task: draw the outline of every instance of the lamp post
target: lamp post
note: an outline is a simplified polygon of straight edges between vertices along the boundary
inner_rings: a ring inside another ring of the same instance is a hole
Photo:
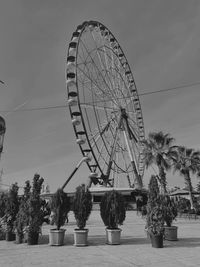
[[[0,157],[1,159],[1,154],[3,150],[3,145],[5,132],[6,130],[6,126],[4,118],[0,116]]]

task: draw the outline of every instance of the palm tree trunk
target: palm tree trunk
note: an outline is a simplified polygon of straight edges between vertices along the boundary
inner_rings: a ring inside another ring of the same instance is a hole
[[[166,187],[167,182],[166,184],[166,174],[163,167],[162,166],[158,166],[159,171],[159,175],[160,179],[159,178],[161,186],[161,191],[163,192],[161,192],[164,196],[167,192]]]
[[[185,172],[185,180],[188,187],[189,194],[189,198],[191,206],[191,209],[194,209],[194,205],[193,201],[192,190],[193,190],[191,180],[189,173],[190,172]]]

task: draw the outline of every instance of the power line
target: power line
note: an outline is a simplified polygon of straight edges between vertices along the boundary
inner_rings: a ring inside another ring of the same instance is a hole
[[[49,106],[45,107],[31,108],[27,108],[15,110],[0,110],[0,112],[4,113],[5,112],[12,112],[12,113],[24,111],[33,111],[42,110],[55,109],[67,107],[69,105],[59,105],[55,106]]]
[[[159,93],[163,93],[168,91],[172,91],[180,89],[192,87],[198,85],[200,85],[200,82],[196,82],[196,83],[187,84],[174,87],[163,89],[147,92],[137,94],[140,96],[145,96]],[[12,112],[12,113],[24,111],[37,111],[41,110],[56,109],[65,108],[69,105],[67,104],[65,105],[59,105],[43,107],[33,108],[28,108],[9,110],[0,110],[1,113],[5,113],[10,112],[8,113]],[[86,104],[92,104],[104,101],[98,100],[100,101],[95,101],[91,103],[83,103]],[[129,98],[131,97],[125,97],[121,98],[117,98],[120,99],[124,99]]]
[[[191,87],[198,85],[200,85],[200,82],[196,82],[196,83],[187,84],[179,86],[168,88],[154,91],[141,93],[138,95],[142,96],[149,95],[153,94],[158,93],[169,91],[171,91],[184,88]]]
[[[12,185],[13,184],[8,184],[0,183],[0,185],[8,187],[11,187]],[[17,182],[18,187],[21,188],[25,188],[23,186],[19,186]]]

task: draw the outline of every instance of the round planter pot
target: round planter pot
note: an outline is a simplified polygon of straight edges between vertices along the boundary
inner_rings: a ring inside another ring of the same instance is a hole
[[[121,236],[121,232],[122,230],[120,228],[116,229],[110,229],[106,228],[106,243],[110,245],[119,245],[120,243]]]
[[[163,234],[157,235],[155,235],[151,234],[150,236],[152,247],[157,248],[163,248]]]
[[[39,234],[38,232],[28,232],[27,244],[30,245],[37,245],[38,244]]]
[[[170,227],[164,226],[164,236],[165,240],[173,241],[177,241],[178,240],[177,237],[178,227],[176,226],[172,226]]]
[[[16,233],[15,243],[18,244],[24,243],[23,242],[23,234],[20,234]]]
[[[26,243],[27,243],[28,239],[28,232],[25,232],[23,235],[23,242]]]
[[[87,246],[88,244],[87,239],[88,241],[88,229],[75,229],[74,232],[74,246]]]
[[[0,240],[5,240],[6,237],[6,233],[1,231],[0,232]]]
[[[67,230],[63,229],[58,229],[60,230],[54,229],[50,229],[49,236],[49,245],[54,246],[60,246],[64,245],[64,242],[65,232]]]
[[[150,239],[150,234],[147,228],[145,228],[144,231],[146,235],[147,239]]]
[[[16,239],[15,234],[16,233],[10,232],[6,232],[6,238],[5,236],[6,241],[15,241],[15,237]]]

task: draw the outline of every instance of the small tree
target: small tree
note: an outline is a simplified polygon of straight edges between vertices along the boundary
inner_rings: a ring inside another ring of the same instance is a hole
[[[0,195],[0,240],[5,239],[5,235],[6,227],[5,222],[6,224],[5,220],[5,216],[4,218],[5,215],[6,203],[7,196],[7,192],[1,192]]]
[[[54,195],[52,197],[50,204],[50,208],[54,215],[54,224],[56,225],[57,229],[58,231],[62,225],[63,226],[67,218],[68,214],[70,210],[70,202],[68,196],[67,198],[67,193],[65,193],[62,189],[58,189]]]
[[[149,208],[153,208],[156,204],[159,199],[160,196],[158,183],[157,178],[157,176],[153,175],[152,175],[150,179],[149,185],[148,187],[149,191],[148,196],[148,203],[147,203]]]
[[[29,210],[28,201],[30,197],[30,190],[31,188],[30,181],[26,181],[25,183],[24,192],[23,196],[21,197],[19,206],[19,210],[16,217],[15,225],[15,229],[20,239],[22,239],[24,232],[24,231],[27,227],[29,223]]]
[[[28,206],[28,243],[31,244],[37,244],[38,242],[38,238],[40,230],[40,228],[43,222],[43,213],[41,209],[42,205],[42,201],[40,197],[41,188],[44,180],[39,174],[35,174],[33,180],[32,191],[30,194],[30,196],[27,202]]]
[[[147,228],[150,234],[156,235],[163,234],[164,219],[163,200],[163,196],[160,195],[158,184],[156,176],[152,175],[150,179],[149,185],[149,189],[147,207],[146,227]]]
[[[5,220],[7,231],[8,232],[13,232],[14,230],[14,223],[16,219],[16,216],[18,212],[19,207],[18,192],[19,187],[18,186],[16,182],[14,185],[13,183],[7,195],[5,206]]]
[[[7,192],[1,192],[0,195],[0,218],[1,218],[5,215],[6,203],[7,196]]]
[[[90,215],[92,208],[92,197],[90,192],[86,186],[85,185],[84,183],[76,188],[76,191],[73,203],[73,209],[74,213],[78,228],[80,229],[84,229],[87,221]]]
[[[164,233],[164,227],[163,229],[164,223],[164,214],[162,206],[158,204],[159,205],[154,206],[152,210],[150,212],[148,216],[149,218],[149,224],[148,228],[150,235],[160,235]]]
[[[150,224],[150,214],[153,209],[158,201],[160,196],[159,194],[159,190],[158,183],[157,179],[155,175],[152,175],[150,179],[150,181],[148,187],[148,195],[147,208],[146,227],[147,229]]]
[[[122,225],[124,221],[126,216],[126,212],[125,203],[123,196],[118,192],[114,190],[111,191],[107,192],[106,192],[102,198],[100,205],[100,211],[101,217],[105,225],[109,229],[117,229],[118,227],[118,225]]]
[[[174,199],[170,199],[170,198],[167,194],[165,197],[164,195],[163,206],[164,216],[164,220],[167,226],[170,227],[172,226],[172,222],[174,221],[177,216],[178,212],[177,208],[177,204],[175,200]]]

